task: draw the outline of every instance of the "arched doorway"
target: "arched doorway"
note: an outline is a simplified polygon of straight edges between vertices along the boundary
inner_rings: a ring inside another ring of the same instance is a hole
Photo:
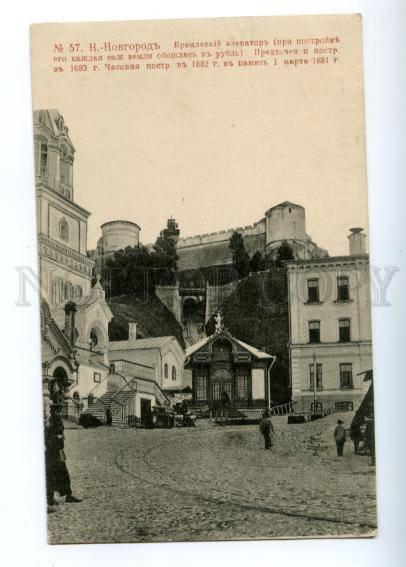
[[[232,398],[232,375],[229,369],[221,368],[214,371],[211,377],[212,393],[212,400],[215,401],[224,400],[228,398],[229,402]]]
[[[183,304],[183,319],[186,321],[193,321],[197,319],[199,314],[198,311],[198,303],[196,298],[192,297],[188,297],[184,299]]]
[[[64,407],[66,403],[65,398],[65,390],[69,384],[69,380],[68,375],[66,369],[62,366],[58,366],[53,370],[52,378],[49,383],[50,397],[51,401],[55,404],[62,404]]]

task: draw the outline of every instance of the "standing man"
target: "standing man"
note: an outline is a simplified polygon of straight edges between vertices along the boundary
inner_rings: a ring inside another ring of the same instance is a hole
[[[64,425],[61,415],[62,405],[59,403],[54,403],[50,409],[50,415],[45,432],[45,444],[46,450],[45,454],[46,468],[46,482],[47,502],[49,507],[56,505],[54,493],[58,491],[61,497],[65,496],[65,502],[70,503],[74,503],[81,502],[81,500],[73,496],[71,488],[70,476],[66,464],[66,457],[64,451]]]
[[[375,466],[375,445],[374,422],[374,416],[373,414],[365,418],[366,424],[365,435],[365,439],[370,459],[370,466]]]
[[[110,407],[111,406],[108,406],[105,411],[106,419],[106,425],[110,427],[112,426],[112,413]]]
[[[259,423],[259,429],[264,438],[265,450],[271,449],[272,445],[271,432],[273,433],[275,432],[274,427],[271,420],[271,414],[269,409],[265,409],[263,413],[261,419]]]
[[[337,425],[334,431],[334,437],[336,445],[337,451],[337,456],[342,458],[343,454],[344,445],[346,441],[346,432],[343,426],[343,421],[339,419],[337,422]]]
[[[222,393],[221,397],[222,403],[223,413],[223,417],[228,417],[229,410],[230,406],[230,399],[228,394],[226,390],[225,389]]]
[[[361,429],[360,423],[354,418],[351,423],[350,426],[350,437],[353,442],[354,446],[354,452],[355,454],[359,454],[359,447],[360,443],[363,438],[363,435]]]

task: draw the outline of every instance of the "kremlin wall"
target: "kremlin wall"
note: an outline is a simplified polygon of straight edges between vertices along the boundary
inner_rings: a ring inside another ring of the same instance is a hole
[[[306,232],[305,209],[301,206],[287,201],[270,208],[265,214],[265,217],[249,226],[233,228],[212,233],[181,238],[178,225],[174,219],[169,219],[163,234],[168,234],[173,236],[177,243],[178,263],[179,270],[199,269],[204,267],[230,264],[232,260],[229,245],[230,238],[235,231],[242,234],[246,250],[251,257],[257,250],[263,253],[270,251],[276,251],[284,240],[292,247],[296,259],[308,259],[319,258],[328,256],[328,252],[316,244]],[[140,228],[135,222],[119,220],[104,223],[101,227],[102,235],[97,244],[96,250],[90,252],[96,263],[96,270],[101,270],[105,260],[113,256],[116,251],[131,246],[136,246],[140,244],[139,236]]]

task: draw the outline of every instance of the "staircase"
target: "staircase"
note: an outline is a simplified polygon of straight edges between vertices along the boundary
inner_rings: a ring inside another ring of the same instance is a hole
[[[94,394],[88,396],[88,407],[85,412],[97,417],[102,423],[106,423],[106,409],[109,407],[112,415],[112,425],[116,426],[125,427],[128,425],[128,416],[132,414],[131,406],[129,403],[134,397],[136,393],[153,395],[157,405],[165,405],[169,403],[169,399],[155,381],[150,378],[141,377],[134,364],[127,361],[115,361],[116,370],[114,374],[109,374],[106,379],[107,381],[107,388],[104,394],[97,396],[97,387],[94,391]],[[117,366],[121,370],[125,369],[125,375],[117,371]]]

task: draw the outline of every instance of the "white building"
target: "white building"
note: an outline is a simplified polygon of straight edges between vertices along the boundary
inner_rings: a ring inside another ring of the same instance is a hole
[[[136,333],[136,323],[130,321],[129,326],[129,336],[128,340],[120,341],[110,341],[109,346],[109,361],[112,362],[122,360],[133,363],[142,364],[155,368],[155,379],[159,387],[166,391],[175,390],[179,389],[183,383],[183,369],[185,354],[182,348],[176,338],[172,336],[137,338]]]
[[[292,401],[297,402],[296,411],[311,411],[316,399],[316,409],[325,410],[345,410],[356,409],[364,395],[362,377],[358,374],[372,368],[372,342],[369,260],[365,250],[365,236],[360,228],[354,228],[349,236],[349,255],[347,256],[291,261],[287,263],[289,291],[290,345]],[[313,381],[316,367],[316,389]]]

